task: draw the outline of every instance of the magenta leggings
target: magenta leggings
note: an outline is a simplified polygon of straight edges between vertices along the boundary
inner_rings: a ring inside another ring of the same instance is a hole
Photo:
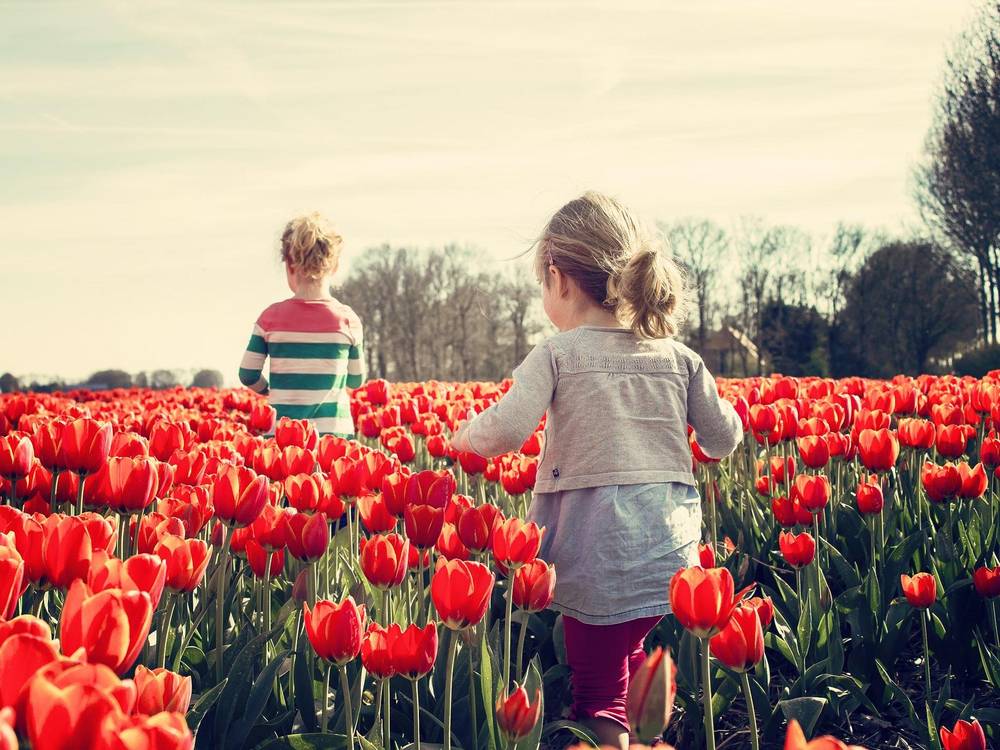
[[[568,663],[572,671],[573,719],[602,718],[614,721],[629,731],[626,709],[626,701],[630,680],[645,659],[644,639],[660,620],[659,616],[642,618],[613,625],[588,625],[564,614],[565,643]]]

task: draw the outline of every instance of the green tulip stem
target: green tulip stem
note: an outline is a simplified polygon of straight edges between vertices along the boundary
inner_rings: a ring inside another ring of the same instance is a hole
[[[1000,629],[998,629],[997,610],[997,601],[995,598],[988,601],[988,606],[995,643],[999,649],[1000,647]]]
[[[76,515],[82,514],[83,510],[84,484],[85,485],[86,472],[80,471],[78,474],[79,481],[77,490],[76,507]]]
[[[327,667],[324,683],[321,715],[319,727],[321,732],[325,733],[327,730],[327,725],[329,702],[329,689],[331,674],[334,665],[331,662]]]
[[[458,634],[454,631],[449,631],[449,640],[445,680],[444,713],[444,750],[452,750],[452,711],[454,672],[454,665],[458,644]]]
[[[522,667],[523,663],[523,656],[527,630],[527,612],[525,612],[526,617],[524,622],[520,623],[519,627],[519,631],[517,651],[516,672],[515,672],[517,680],[523,680],[524,676]]]
[[[351,694],[346,665],[340,665],[339,667],[341,686],[341,692],[343,693],[344,709],[345,732],[348,738],[348,744],[349,750],[355,750],[355,743],[354,720],[351,699]]]
[[[220,546],[220,555],[216,585],[216,619],[215,623],[216,647],[216,683],[221,682],[224,676],[223,654],[224,650],[224,627],[226,586],[229,565],[228,546],[231,540],[228,527],[223,523],[222,528],[222,542]]]
[[[384,704],[383,707],[382,729],[383,737],[383,750],[391,750],[391,677],[383,679],[384,691],[382,698]]]
[[[164,610],[161,614],[157,636],[157,658],[156,663],[158,667],[165,667],[167,647],[167,635],[170,629],[176,597],[173,595],[168,595],[166,605]]]
[[[414,736],[413,740],[416,750],[421,750],[420,721],[420,708],[418,684],[420,678],[411,680]]]
[[[512,624],[513,600],[513,581],[516,570],[512,565],[508,571],[506,598],[506,614],[504,632],[504,662],[503,689],[505,696],[510,686],[510,677],[512,657],[511,648]]]
[[[751,692],[748,672],[745,669],[741,674],[742,687],[749,718],[749,726],[752,750],[759,750],[759,741],[756,714]]]
[[[814,513],[812,519],[815,538],[815,545],[814,564],[816,591],[817,613],[822,609],[821,594],[820,547],[820,541],[819,518],[818,514]]]
[[[472,748],[469,750],[478,750],[478,720],[476,703],[475,684],[474,653],[474,649],[470,647],[466,649],[468,657],[468,674],[470,717],[470,723],[472,731]],[[480,626],[477,626],[474,632],[478,632]]]
[[[425,626],[427,623],[425,607],[426,607],[425,596],[425,579],[424,554],[422,549],[418,549],[418,574],[417,583],[418,623],[421,627]]]
[[[704,725],[706,736],[706,750],[715,750],[714,722],[712,702],[711,675],[711,670],[709,646],[709,638],[702,638],[703,702]]]
[[[929,704],[931,697],[931,679],[930,656],[928,641],[927,624],[930,617],[930,610],[928,609],[921,613],[920,621],[921,621],[922,640],[924,656],[925,690],[925,699]]]

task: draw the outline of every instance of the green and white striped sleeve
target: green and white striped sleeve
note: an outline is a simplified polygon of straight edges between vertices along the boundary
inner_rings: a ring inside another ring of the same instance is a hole
[[[263,367],[268,354],[268,348],[263,329],[256,323],[239,368],[239,379],[242,384],[259,393],[268,393],[268,380],[262,376]]]
[[[349,348],[348,365],[346,383],[346,387],[351,388],[359,388],[367,378],[367,373],[366,360],[364,355],[362,327],[359,320],[356,323],[356,333],[354,336],[354,344]]]

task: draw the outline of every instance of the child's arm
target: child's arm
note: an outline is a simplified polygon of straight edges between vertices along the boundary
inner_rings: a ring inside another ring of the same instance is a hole
[[[742,423],[732,404],[719,396],[715,380],[699,357],[696,363],[696,370],[688,385],[688,422],[695,430],[698,444],[708,457],[720,459],[726,457],[737,447],[743,436]]]
[[[268,392],[268,381],[262,374],[264,363],[267,357],[268,349],[263,330],[259,324],[255,324],[254,328],[239,368],[239,379],[242,384],[259,393],[264,394]]]
[[[473,452],[485,457],[496,456],[518,449],[537,428],[554,395],[556,384],[556,372],[551,350],[544,342],[534,348],[512,374],[513,384],[507,393],[495,404],[463,425],[456,433],[452,440],[452,447],[461,452]]]
[[[350,348],[349,352],[348,369],[346,384],[348,388],[357,388],[361,386],[367,378],[367,365],[364,354],[362,326],[359,320],[355,320],[352,326],[355,342]]]

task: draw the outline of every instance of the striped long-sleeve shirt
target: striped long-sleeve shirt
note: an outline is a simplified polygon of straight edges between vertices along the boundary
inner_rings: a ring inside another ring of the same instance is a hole
[[[266,393],[279,418],[310,419],[319,432],[351,437],[355,433],[347,389],[359,387],[366,377],[361,321],[350,307],[332,299],[312,300],[291,298],[267,307],[256,322],[239,370],[240,382],[260,393]],[[270,383],[262,374],[265,360],[270,357]]]

